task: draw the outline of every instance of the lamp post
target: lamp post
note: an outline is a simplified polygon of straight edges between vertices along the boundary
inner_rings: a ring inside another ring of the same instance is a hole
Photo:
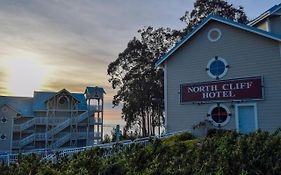
[[[120,140],[120,125],[116,125],[116,143],[119,144]]]

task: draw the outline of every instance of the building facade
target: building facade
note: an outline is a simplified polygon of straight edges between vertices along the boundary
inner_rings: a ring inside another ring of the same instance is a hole
[[[166,131],[169,132],[187,129],[202,134],[206,133],[206,128],[217,128],[237,130],[242,133],[248,133],[260,129],[272,132],[281,126],[281,32],[281,4],[273,7],[251,22],[247,25],[242,24],[216,16],[210,16],[199,25],[171,50],[158,60],[156,66],[164,66]]]
[[[98,143],[102,140],[103,130],[103,98],[104,92],[103,88],[95,87],[87,87],[84,94],[82,93],[72,93],[64,89],[58,92],[44,92],[35,91],[33,97],[22,97],[0,96],[0,152],[20,152],[37,149],[55,149],[67,147],[77,147],[90,145]]]

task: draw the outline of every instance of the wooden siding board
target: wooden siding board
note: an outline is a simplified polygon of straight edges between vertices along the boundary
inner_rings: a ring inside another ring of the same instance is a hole
[[[186,129],[191,129],[192,125],[196,124],[206,119],[206,115],[209,109],[212,104],[192,105],[183,105],[179,104],[179,85],[182,83],[196,82],[213,81],[207,74],[205,69],[209,60],[215,56],[219,56],[225,59],[230,66],[229,71],[223,79],[228,79],[241,77],[256,76],[260,75],[264,77],[265,93],[265,101],[257,101],[258,119],[258,124],[261,129],[272,131],[281,126],[280,106],[281,95],[280,91],[281,87],[281,66],[279,50],[279,43],[270,39],[265,38],[243,30],[231,27],[221,23],[215,22],[211,22],[203,28],[192,38],[175,52],[170,58],[166,60],[168,92],[167,96],[168,114],[168,132],[172,131]],[[215,27],[222,31],[222,36],[220,40],[216,42],[208,42],[207,35],[208,30]],[[229,123],[223,128],[230,129],[236,129],[234,109],[229,108],[233,114]]]

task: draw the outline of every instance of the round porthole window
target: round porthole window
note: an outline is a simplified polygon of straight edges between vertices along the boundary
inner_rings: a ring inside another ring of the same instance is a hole
[[[4,117],[2,117],[1,120],[2,123],[6,123],[7,121],[8,120]]]
[[[229,109],[226,106],[222,105],[215,105],[211,107],[209,111],[207,117],[208,115],[208,119],[212,122],[212,124],[215,126],[219,127],[224,126],[229,123],[231,114],[230,113]]]
[[[59,100],[59,104],[63,105],[64,104],[68,102],[66,101],[68,101],[66,97],[61,97]]]
[[[1,134],[0,139],[2,140],[6,140],[6,136],[3,134]]]
[[[212,59],[208,62],[207,67],[206,69],[209,76],[213,78],[219,79],[226,75],[226,74],[228,70],[229,66],[226,61],[222,58],[218,57],[216,57]]]
[[[210,30],[209,29],[208,36],[209,41],[214,42],[218,41],[221,37],[221,32],[218,28],[214,28]]]

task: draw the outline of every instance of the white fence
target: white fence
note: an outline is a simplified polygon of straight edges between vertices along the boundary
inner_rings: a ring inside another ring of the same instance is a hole
[[[57,153],[61,156],[71,156],[74,154],[93,148],[98,147],[106,149],[108,149],[110,155],[112,148],[118,143],[114,142],[110,142],[112,143],[98,144],[92,145],[90,146],[73,148],[53,149],[54,150],[48,149],[42,149],[34,150],[22,153],[22,155],[28,155],[33,153],[42,156],[42,160],[45,160],[50,161],[54,163],[56,160],[56,153]],[[164,135],[150,137],[140,138],[133,141],[129,140],[120,141],[119,144],[123,144],[121,145],[126,146],[133,144],[142,144],[146,146],[149,142],[150,140],[155,139],[162,139],[166,138],[185,132],[190,132],[190,130],[181,130],[183,131],[179,131],[163,134]],[[1,155],[0,153],[0,162],[1,160],[5,163],[8,164],[17,162],[17,159],[19,154],[6,153],[2,153]]]

